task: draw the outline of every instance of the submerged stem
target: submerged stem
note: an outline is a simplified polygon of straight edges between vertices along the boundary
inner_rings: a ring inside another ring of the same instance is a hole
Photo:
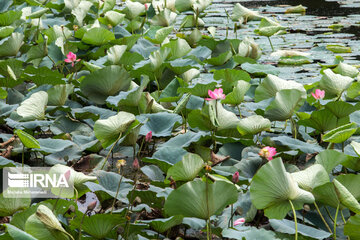
[[[298,230],[297,221],[296,212],[293,204],[291,200],[289,200],[289,202],[291,206],[293,212],[295,225],[295,240],[299,239],[298,238]]]

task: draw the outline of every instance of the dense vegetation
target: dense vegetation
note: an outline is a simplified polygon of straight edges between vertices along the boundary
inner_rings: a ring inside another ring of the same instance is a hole
[[[358,66],[335,54],[351,53],[351,47],[340,44],[325,44],[310,42],[317,52],[327,52],[325,62],[316,62],[308,52],[285,48],[288,27],[278,19],[248,9],[237,3],[231,12],[226,11],[225,26],[212,27],[204,21],[212,0],[155,0],[151,1],[81,0],[0,0],[0,167],[50,166],[53,171],[63,172],[74,185],[67,197],[56,191],[59,199],[9,198],[0,194],[0,239],[176,239],[360,239],[360,175],[359,104],[360,88]],[[293,75],[290,69],[307,64],[317,79],[311,82],[304,81],[302,73],[310,71],[304,68]],[[296,19],[307,11],[305,6],[282,9]],[[329,31],[338,31],[344,26],[338,23],[330,25]],[[287,79],[286,75],[299,76],[296,80]]]

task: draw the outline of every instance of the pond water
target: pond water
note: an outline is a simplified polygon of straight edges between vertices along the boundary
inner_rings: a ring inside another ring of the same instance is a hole
[[[310,64],[295,66],[279,66],[280,73],[278,76],[287,80],[295,80],[303,84],[310,84],[318,81],[321,77],[320,71],[322,67],[318,64],[333,64],[336,55],[345,58],[345,63],[352,64],[358,64],[360,59],[360,1],[351,0],[341,1],[309,0],[293,0],[253,1],[246,0],[230,1],[215,0],[211,6],[205,11],[206,15],[203,19],[205,23],[205,27],[217,27],[216,36],[220,38],[225,38],[225,37],[242,39],[246,36],[253,37],[263,50],[263,54],[258,63],[270,64],[277,66],[278,59],[270,56],[272,51],[268,39],[265,37],[256,35],[254,31],[258,26],[259,22],[255,21],[251,21],[244,25],[235,33],[234,30],[235,23],[229,18],[236,3],[240,3],[244,6],[261,13],[261,14],[277,21],[282,25],[288,27],[287,34],[270,37],[276,51],[277,50],[283,49],[290,50],[298,50],[308,53],[313,62]],[[352,53],[346,53],[336,54],[326,49],[328,44],[336,44],[351,47]],[[306,15],[296,14],[284,14],[287,7],[299,5],[307,6]],[[203,73],[201,79],[212,77],[211,74]],[[342,27],[337,30],[330,28],[334,24]]]

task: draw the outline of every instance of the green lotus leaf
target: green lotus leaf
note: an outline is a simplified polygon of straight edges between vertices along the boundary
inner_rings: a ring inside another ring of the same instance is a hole
[[[44,8],[42,9],[41,9],[37,11],[33,12],[29,15],[28,14],[27,18],[31,18],[34,19],[42,17],[42,16],[51,9],[47,8]]]
[[[29,198],[12,198],[4,197],[3,193],[1,194],[0,195],[0,216],[3,217],[7,216],[11,216],[18,211],[23,210],[29,207],[31,203],[31,199]]]
[[[125,3],[126,7],[123,11],[126,15],[127,18],[131,20],[135,19],[135,18],[144,13],[145,13],[145,6],[142,4],[138,2],[134,2],[127,0]]]
[[[347,160],[348,160],[349,156],[337,151],[328,149],[319,153],[315,158],[316,159],[315,164],[321,164],[325,169],[328,173],[332,173],[331,172],[334,168],[340,164],[341,164]]]
[[[339,74],[335,74],[331,69],[327,69],[323,71],[324,75],[321,79],[319,83],[319,87],[324,90],[325,90],[326,94],[330,94],[338,96],[343,93],[343,92],[349,88],[353,81],[353,79],[349,77],[343,76]]]
[[[348,47],[340,45],[328,45],[327,44],[326,49],[334,53],[350,53],[352,52],[350,47]]]
[[[67,174],[65,173],[70,172],[70,176],[66,180],[69,185],[69,187],[68,188],[58,187],[53,187],[51,188],[51,192],[56,195],[63,198],[68,198],[79,197],[77,195],[79,191],[82,187],[82,184],[89,181],[93,181],[97,180],[96,176],[92,176],[86,175],[81,172],[76,172],[73,168],[60,164],[56,164],[49,170],[49,174],[55,174],[59,176],[62,174]],[[74,188],[78,189],[78,190],[75,194],[74,189]]]
[[[165,112],[158,112],[160,113],[142,114],[137,116],[138,119],[143,122],[147,121],[146,122],[141,129],[141,134],[145,136],[148,132],[152,131],[152,136],[159,137],[168,137],[172,135],[173,130],[177,123],[181,123],[183,119],[179,115],[171,113]]]
[[[350,239],[360,239],[360,215],[353,215],[355,216],[351,216],[347,221],[344,227],[344,234],[350,237]]]
[[[152,25],[167,27],[172,25],[175,23],[177,15],[176,13],[172,11],[167,8],[166,8],[163,10],[158,14],[153,17],[150,21]]]
[[[116,45],[109,48],[109,49],[107,53],[108,59],[111,63],[115,65],[115,64],[119,64],[121,58],[125,52],[127,48],[127,46],[125,45]]]
[[[315,188],[314,188],[312,193],[314,194],[316,201],[329,206],[336,208],[340,204],[340,209],[342,209],[344,208],[340,203],[340,201],[336,192],[333,182],[329,182],[329,183],[324,184]]]
[[[360,189],[358,186],[358,184],[360,180],[360,175],[352,174],[343,174],[337,176],[336,179],[338,181],[353,195],[355,199],[359,201],[360,199]]]
[[[121,23],[121,21],[122,23],[125,17],[125,14],[122,14],[118,12],[114,11],[107,11],[105,14],[105,19],[113,26],[115,26]]]
[[[293,203],[295,209],[302,209],[304,203],[313,203],[315,199],[313,195],[309,192],[299,188],[296,182],[289,173],[286,172],[283,164],[281,158],[277,158],[270,161],[262,167],[260,169],[253,178],[250,187],[250,193],[252,202],[257,209],[264,209],[266,216],[270,218],[279,219],[285,218],[286,214],[291,210],[291,206],[289,200]]]
[[[194,179],[203,168],[204,166],[204,162],[202,158],[198,155],[196,154],[189,153],[184,156],[180,162],[178,162],[171,167],[169,169],[167,173],[167,178],[171,177],[173,180],[178,181],[190,181]]]
[[[20,49],[20,48],[23,44],[24,35],[21,33],[16,32],[12,33],[10,37],[8,37],[4,42],[3,40],[0,46],[0,57],[15,56],[16,56]]]
[[[340,62],[337,67],[333,69],[334,72],[338,74],[340,74],[344,76],[348,76],[349,77],[354,78],[359,75],[359,70],[355,67],[348,64],[346,64],[342,62]]]
[[[165,211],[169,216],[181,215],[185,217],[194,217],[202,219],[209,219],[213,215],[220,214],[224,208],[228,205],[236,202],[238,194],[235,185],[222,181],[217,181],[214,183],[206,183],[202,181],[191,181],[172,191],[165,202]]]
[[[69,95],[73,92],[74,88],[75,87],[71,84],[66,84],[62,85],[56,85],[52,88],[47,91],[48,95],[48,105],[53,106],[63,106],[67,100]]]
[[[267,119],[259,115],[253,115],[244,119],[240,119],[237,129],[240,133],[242,135],[254,135],[263,131],[268,130],[269,130],[271,126],[271,122]]]
[[[172,26],[167,27],[155,26],[151,26],[149,30],[146,32],[145,37],[148,40],[152,42],[157,44],[161,44],[173,30],[175,28]]]
[[[122,224],[123,224],[125,220],[123,216],[119,214],[95,214],[91,216],[85,216],[81,222],[82,217],[82,213],[81,216],[79,213],[79,216],[71,222],[71,226],[78,229],[81,224],[81,229],[88,234],[92,236],[93,239],[106,239],[109,234],[117,225]]]
[[[172,60],[180,58],[184,56],[190,52],[191,50],[191,48],[188,43],[184,39],[178,38],[178,39],[170,41],[170,42],[164,45],[164,47],[170,48],[170,53],[169,60]]]
[[[10,36],[13,33],[14,29],[12,26],[7,26],[3,27],[0,27],[0,39]]]
[[[17,114],[21,117],[21,121],[41,120],[45,118],[45,110],[48,100],[48,95],[47,93],[43,91],[38,91],[40,92],[33,93],[28,99],[24,100],[16,110]]]
[[[96,28],[92,28],[85,33],[82,38],[82,42],[93,45],[98,46],[99,46],[103,45],[112,40],[115,40],[115,34],[110,31],[104,28],[98,27],[94,27]]]
[[[295,227],[295,223],[296,222],[285,219],[282,220],[270,219],[270,224],[273,229],[277,232],[285,233],[293,235],[295,232],[297,230],[301,235],[309,237],[313,239],[318,239],[320,240],[325,239],[331,236],[332,234],[326,231],[319,229],[303,224],[297,223],[297,228],[296,230]],[[299,235],[299,239],[308,239],[307,237],[301,238]]]
[[[348,208],[352,211],[356,213],[356,214],[360,214],[360,205],[359,203],[346,187],[341,184],[336,178],[335,180],[334,178],[333,183],[335,187],[335,190],[340,201],[342,205],[343,205]]]
[[[307,8],[308,7],[305,7],[300,4],[300,5],[295,6],[293,7],[287,8],[285,12],[286,14],[291,13],[305,13]]]
[[[303,96],[303,92],[297,89],[285,89],[278,92],[277,91],[275,98],[266,109],[265,112],[265,117],[272,121],[284,121],[292,117],[293,114],[295,110],[296,110],[302,106],[304,101]]]
[[[181,87],[177,89],[178,93],[189,93],[195,96],[204,97],[208,97],[208,90],[214,90],[217,84],[216,82],[211,82],[206,84],[198,83],[195,85],[188,87]]]
[[[360,104],[354,105],[351,104],[346,102],[341,101],[337,101],[333,102],[334,101],[327,103],[325,106],[325,108],[332,112],[336,117],[340,119],[341,118],[347,117],[352,113],[356,111],[360,110]]]
[[[321,164],[314,164],[304,170],[292,173],[291,174],[292,178],[296,181],[301,188],[307,191],[312,192],[312,190],[318,186],[320,186],[330,181],[328,173],[325,169]]]
[[[313,62],[310,58],[303,56],[291,56],[289,57],[280,57],[278,64],[287,65],[298,65],[309,64]]]
[[[83,26],[83,21],[90,9],[93,4],[89,1],[80,1],[78,5],[72,9],[71,13],[75,16],[76,22],[79,26]]]
[[[194,3],[192,5],[192,10],[193,8],[194,12],[198,12],[197,11],[200,13],[204,11],[207,7],[211,5],[212,1],[213,0],[194,0]]]
[[[139,103],[143,92],[150,80],[149,80],[148,76],[144,75],[142,79],[141,85],[139,86],[136,84],[134,84],[133,88],[128,90],[127,92],[122,91],[116,96],[111,96],[106,99],[106,102],[110,104],[111,106],[120,107],[120,109],[124,110],[128,110],[130,112],[137,112]]]
[[[8,95],[8,92],[2,88],[0,88],[0,99],[6,99]]]
[[[300,125],[307,126],[311,127],[323,133],[332,129],[336,128],[338,123],[338,119],[332,112],[327,109],[320,109],[322,110],[314,111],[312,112],[310,118],[302,120],[298,122]]]
[[[323,136],[322,140],[326,142],[337,143],[341,143],[345,141],[349,138],[356,132],[357,128],[357,127],[356,123],[350,123],[336,128],[330,131],[324,135]]]
[[[224,104],[239,105],[244,99],[244,97],[247,91],[250,89],[251,85],[251,84],[245,81],[241,80],[239,80],[235,85],[233,89],[233,91],[226,95],[225,99],[221,101]]]
[[[222,69],[220,70],[214,70],[214,79],[217,80],[221,80],[221,84],[224,91],[224,95],[232,91],[234,86],[236,86],[237,81],[242,80],[248,82],[252,81],[250,75],[246,72],[241,70],[233,69]]]
[[[263,17],[260,16],[258,12],[253,11],[243,6],[239,3],[238,3],[234,6],[233,13],[230,18],[234,21],[239,21],[240,23],[240,24],[248,22],[253,20],[258,21],[262,19]]]
[[[194,0],[176,0],[175,3],[175,7],[177,11],[182,12],[186,11],[191,10],[192,5],[194,2]]]
[[[207,59],[207,63],[208,63],[215,66],[219,66],[225,64],[232,56],[233,55],[231,51],[230,50],[225,52],[224,52],[214,57]]]
[[[15,22],[17,20],[22,16],[22,12],[20,11],[7,11],[0,14],[0,26],[8,26]]]
[[[10,224],[5,224],[6,228],[7,231],[12,238],[13,239],[31,240],[37,240],[37,238],[35,238],[31,235],[18,228],[17,227]]]
[[[117,115],[110,117],[106,119],[100,119],[95,122],[94,127],[94,133],[97,138],[105,149],[107,147],[116,141],[117,138],[118,140],[119,135],[125,133],[125,132],[131,124],[135,122],[135,117],[133,114],[121,111]]]
[[[220,102],[215,100],[211,100],[208,105],[209,111],[209,117],[211,122],[214,127],[217,127],[217,134],[222,136],[235,137],[239,137],[241,136],[239,132],[237,131],[237,127],[239,126],[241,121],[238,118],[234,113],[226,110]]]
[[[116,95],[120,91],[124,91],[128,90],[129,86],[130,86],[131,80],[129,73],[123,68],[119,66],[112,65],[91,73],[91,74],[87,76],[81,81],[80,88],[83,94],[93,101],[98,104],[104,104],[107,97]]]
[[[261,56],[262,52],[258,44],[255,43],[254,39],[249,37],[245,37],[245,39],[239,44],[238,53],[237,55],[244,57],[248,57],[254,59],[259,59]]]
[[[162,233],[177,225],[179,225],[181,224],[183,220],[183,216],[179,215],[175,216],[174,216],[167,218],[161,218],[149,220],[141,220],[138,222],[145,223],[149,223],[152,228],[156,231],[160,233]]]
[[[18,129],[13,132],[20,138],[20,139],[22,143],[23,143],[25,147],[30,148],[40,148],[40,144],[39,143],[34,137],[27,133],[19,129]]]
[[[254,31],[255,33],[260,35],[269,37],[273,35],[282,30],[286,29],[287,28],[282,26],[278,23],[273,21],[268,18],[263,18],[260,23],[259,28]]]
[[[280,71],[274,66],[268,64],[264,65],[264,64],[251,63],[247,61],[246,62],[241,64],[241,68],[251,74],[255,76],[262,77],[266,77],[266,75],[271,74],[276,75],[280,73]]]
[[[301,91],[302,98],[306,98],[306,91],[302,84],[299,83],[294,81],[290,81],[284,80],[278,77],[271,74],[268,74],[267,76],[257,88],[256,87],[255,94],[255,101],[258,102],[270,98],[275,97],[277,93],[281,90],[288,89],[296,89],[300,91]]]
[[[195,12],[193,15],[188,15],[184,17],[181,23],[181,26],[184,28],[189,28],[204,27],[205,23],[200,17],[196,18]]]
[[[28,218],[25,224],[25,231],[30,234],[36,238],[40,240],[52,239],[59,240],[67,240],[71,239],[69,236],[70,234],[66,232],[59,221],[54,214],[49,208],[44,205],[39,205],[35,213]]]

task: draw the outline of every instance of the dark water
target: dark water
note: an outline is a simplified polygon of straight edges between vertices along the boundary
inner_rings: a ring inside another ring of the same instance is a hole
[[[345,16],[355,14],[360,14],[360,3],[356,4],[355,7],[349,5],[343,4],[347,1],[331,1],[331,2],[323,0],[275,0],[271,1],[251,1],[241,2],[241,4],[247,7],[251,8],[268,5],[270,6],[279,5],[291,5],[293,6],[301,4],[307,7],[306,14],[310,15],[323,16]]]

